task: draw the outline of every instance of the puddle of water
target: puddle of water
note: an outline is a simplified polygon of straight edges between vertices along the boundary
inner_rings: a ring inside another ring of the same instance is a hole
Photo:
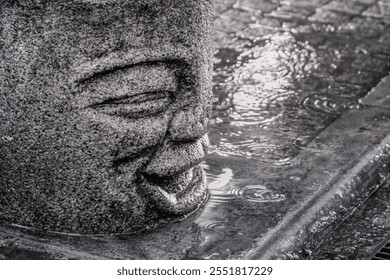
[[[249,175],[251,171],[246,174],[239,174],[240,170],[246,170],[242,165],[238,170],[237,167],[241,165],[236,162],[236,164],[229,163],[229,157],[222,161],[209,160],[203,166],[206,172],[210,193],[210,197],[202,213],[195,223],[202,229],[204,240],[199,246],[206,247],[217,242],[233,229],[234,232],[236,228],[232,223],[230,215],[226,213],[234,209],[233,203],[238,201],[241,203],[263,204],[278,203],[286,200],[287,196],[283,193],[268,186],[262,185],[253,185],[253,178]],[[267,170],[272,172],[266,174],[272,177],[274,176],[270,173],[276,171],[272,169]],[[239,237],[244,236],[242,232],[237,232]],[[226,164],[227,167],[221,167]]]
[[[250,239],[250,233],[258,235],[272,223],[276,223],[288,206],[293,204],[298,190],[291,190],[291,186],[300,184],[304,177],[303,173],[296,170],[294,157],[304,148],[325,128],[349,108],[358,108],[358,99],[366,90],[367,84],[378,78],[374,75],[364,82],[359,81],[358,71],[351,70],[354,63],[367,60],[368,51],[359,53],[358,49],[367,49],[366,43],[350,37],[334,37],[334,29],[318,31],[318,26],[312,26],[293,33],[281,32],[255,40],[236,37],[233,43],[216,51],[215,56],[214,83],[214,108],[212,122],[209,132],[212,154],[204,164],[211,194],[204,211],[195,223],[202,229],[202,248],[224,242],[228,239],[235,240],[234,244]],[[204,254],[212,258],[217,257],[214,250]],[[226,246],[233,249],[234,245]]]
[[[210,199],[203,213],[196,222],[202,228],[213,232],[209,234],[219,234],[229,226],[230,221],[226,219],[226,211],[230,211],[229,204],[238,200],[248,203],[262,204],[279,203],[286,200],[287,195],[271,186],[258,183],[244,166],[235,166],[232,157],[241,158],[245,161],[264,163],[268,166],[257,172],[264,178],[276,180],[282,173],[273,167],[289,166],[293,157],[313,139],[311,130],[317,120],[307,123],[305,119],[314,114],[320,115],[339,110],[339,105],[319,96],[302,96],[302,91],[295,86],[299,80],[309,76],[318,66],[319,62],[315,50],[309,43],[296,40],[291,33],[280,33],[263,40],[250,41],[241,44],[235,43],[236,47],[219,49],[215,56],[214,95],[214,114],[209,135],[211,139],[213,154],[222,159],[218,161],[206,160],[205,168],[211,194]]]
[[[327,101],[321,102],[312,102],[306,98],[303,102],[297,98],[299,92],[293,88],[296,80],[310,75],[318,66],[318,60],[314,49],[306,42],[299,42],[289,33],[281,33],[272,36],[267,39],[254,42],[238,49],[222,49],[216,55],[218,59],[215,68],[214,91],[215,95],[213,124],[210,133],[212,143],[216,146],[217,150],[225,154],[242,156],[246,158],[253,158],[271,163],[286,163],[291,159],[291,155],[296,153],[293,147],[292,152],[286,147],[286,133],[291,139],[289,143],[295,140],[301,127],[292,125],[287,128],[280,127],[287,124],[287,118],[293,118],[305,113],[304,108],[313,103],[313,107],[318,109],[332,107]],[[298,107],[301,111],[295,112]]]

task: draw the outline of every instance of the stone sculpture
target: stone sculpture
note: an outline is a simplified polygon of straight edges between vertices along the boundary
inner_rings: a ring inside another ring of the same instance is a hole
[[[0,99],[0,221],[44,230],[85,234],[127,233],[154,226],[162,221],[179,219],[197,209],[207,197],[207,188],[203,171],[200,164],[207,152],[208,140],[206,135],[211,109],[211,74],[210,31],[212,20],[212,0],[70,0],[60,1],[38,0],[5,0],[0,3],[1,36]]]

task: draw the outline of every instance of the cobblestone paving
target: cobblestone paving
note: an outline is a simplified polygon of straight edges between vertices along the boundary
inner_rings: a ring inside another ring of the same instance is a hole
[[[390,69],[390,0],[216,0],[215,37],[214,116],[210,134],[212,143],[218,152],[277,164],[286,163],[293,157],[326,127],[348,108],[359,108],[359,99],[366,94],[380,79],[388,74]]]

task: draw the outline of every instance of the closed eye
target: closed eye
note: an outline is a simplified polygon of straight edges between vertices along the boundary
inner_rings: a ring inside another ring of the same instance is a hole
[[[116,116],[130,118],[139,118],[157,114],[161,113],[167,109],[170,104],[174,102],[174,92],[170,91],[158,91],[154,92],[147,92],[131,96],[126,96],[108,99],[98,103],[93,104],[87,107],[97,110],[98,112],[106,114],[112,116]]]

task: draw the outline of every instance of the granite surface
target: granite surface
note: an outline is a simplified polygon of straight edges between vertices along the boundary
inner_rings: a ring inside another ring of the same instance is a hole
[[[190,1],[181,0],[91,1],[19,1],[1,1],[0,12],[1,29],[0,42],[1,49],[0,140],[0,218],[2,222],[46,230],[71,233],[127,233],[154,226],[169,219],[180,219],[197,209],[208,196],[205,176],[200,164],[208,149],[207,129],[211,112],[211,44],[212,2],[208,0]]]

